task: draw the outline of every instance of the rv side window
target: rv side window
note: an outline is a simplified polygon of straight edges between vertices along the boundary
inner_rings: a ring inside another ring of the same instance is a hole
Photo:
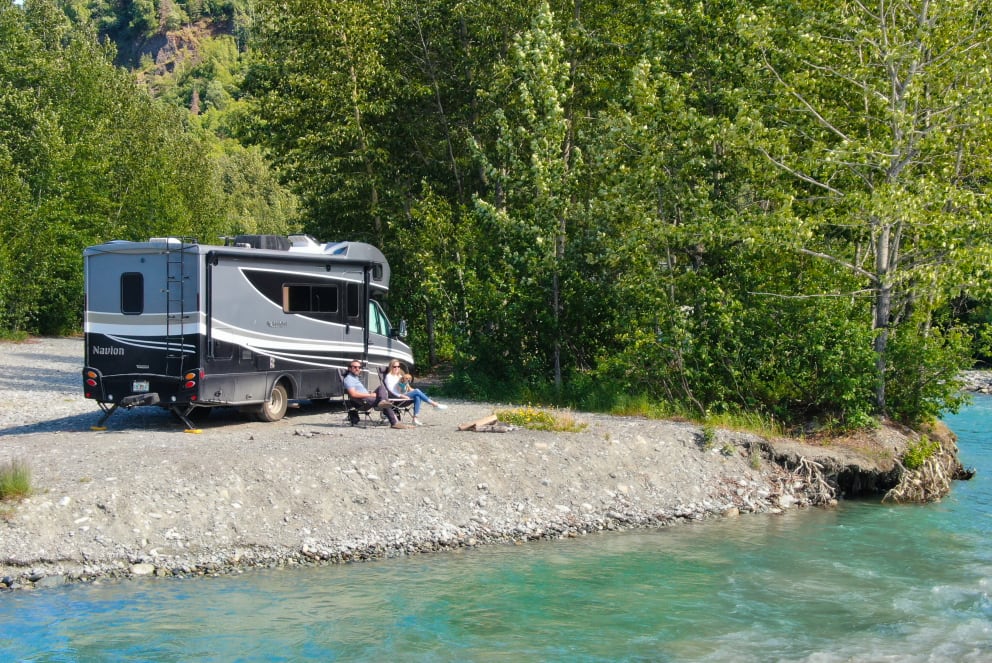
[[[337,286],[331,285],[326,286],[285,284],[283,288],[283,310],[287,313],[309,313],[313,312],[326,313],[336,313],[339,308],[339,298]]]
[[[360,295],[361,291],[361,285],[354,283],[349,283],[347,286],[347,317],[352,318],[358,318],[361,314],[361,305],[362,303]]]
[[[369,306],[369,332],[385,336],[390,336],[390,325],[388,319],[376,301],[370,299]]]
[[[380,263],[374,263],[372,269],[372,279],[375,281],[382,281],[384,273],[383,265]]]
[[[125,314],[136,315],[143,313],[143,275],[140,273],[123,273],[120,280],[121,290],[121,312]]]
[[[311,310],[315,312],[333,313],[338,311],[338,290],[336,286],[313,286],[311,293]]]
[[[309,309],[310,293],[310,286],[305,286],[283,285],[283,310],[288,313],[299,312],[307,312]]]

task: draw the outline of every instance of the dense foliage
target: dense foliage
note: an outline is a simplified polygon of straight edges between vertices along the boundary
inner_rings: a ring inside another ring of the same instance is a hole
[[[284,230],[291,219],[294,199],[277,184],[256,147],[250,149],[198,128],[186,110],[156,99],[129,72],[113,65],[114,47],[101,43],[88,23],[73,23],[51,0],[26,0],[23,6],[0,2],[0,181],[0,330],[57,333],[78,331],[82,309],[81,251],[85,246],[112,239],[138,239],[167,234],[213,239],[245,229]]]
[[[406,278],[393,307],[431,335],[430,350],[455,357],[459,388],[484,391],[512,384],[518,396],[604,407],[641,396],[695,414],[748,410],[788,421],[816,419],[838,425],[863,425],[882,412],[910,421],[956,406],[954,377],[972,351],[947,306],[965,293],[984,302],[983,265],[988,253],[989,18],[979,2],[934,7],[925,0],[827,6],[798,0],[626,3],[622,6],[565,2],[489,5],[438,0],[277,2],[260,1],[253,65],[245,88],[256,104],[254,139],[272,149],[305,196],[306,226],[319,235],[342,233],[380,243]]]
[[[0,208],[6,261],[62,239],[59,248],[0,275],[0,326],[50,332],[46,310],[71,310],[78,300],[78,249],[93,239],[169,232],[210,237],[236,226],[260,230],[285,226],[296,208],[273,178],[275,171],[298,198],[301,227],[319,238],[365,240],[383,247],[394,268],[391,314],[409,319],[421,363],[453,362],[457,389],[605,409],[641,400],[692,416],[753,411],[782,422],[861,426],[884,414],[912,423],[957,406],[956,376],[974,355],[990,354],[988,290],[992,21],[984,2],[815,3],[804,0],[620,3],[513,0],[499,5],[448,0],[322,0],[63,2],[76,22],[128,45],[126,58],[155,99],[110,64],[114,55],[81,27],[69,27],[46,0],[28,0],[24,10],[2,9],[0,80],[6,82],[0,139]],[[173,44],[197,44],[197,58],[168,67],[141,54],[149,41],[165,33]],[[36,26],[42,15],[61,26],[57,45]],[[180,157],[186,177],[167,176]],[[39,232],[19,236],[27,217]],[[93,84],[63,89],[67,79]],[[238,198],[239,222],[227,212]],[[25,143],[22,125],[39,138]]]

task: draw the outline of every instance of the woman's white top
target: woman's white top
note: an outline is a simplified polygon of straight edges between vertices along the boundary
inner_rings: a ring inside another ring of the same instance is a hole
[[[399,395],[396,386],[400,380],[400,377],[392,374],[393,373],[387,373],[384,379],[385,386],[390,393]]]

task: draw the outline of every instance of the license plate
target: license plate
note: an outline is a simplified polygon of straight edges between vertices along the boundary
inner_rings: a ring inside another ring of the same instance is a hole
[[[132,387],[132,391],[136,393],[148,392],[150,388],[148,380],[134,380]]]

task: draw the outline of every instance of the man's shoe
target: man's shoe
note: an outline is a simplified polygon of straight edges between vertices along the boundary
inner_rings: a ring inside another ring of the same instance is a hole
[[[402,423],[397,423],[392,425],[391,424],[391,428],[396,429],[407,429],[412,427]]]

